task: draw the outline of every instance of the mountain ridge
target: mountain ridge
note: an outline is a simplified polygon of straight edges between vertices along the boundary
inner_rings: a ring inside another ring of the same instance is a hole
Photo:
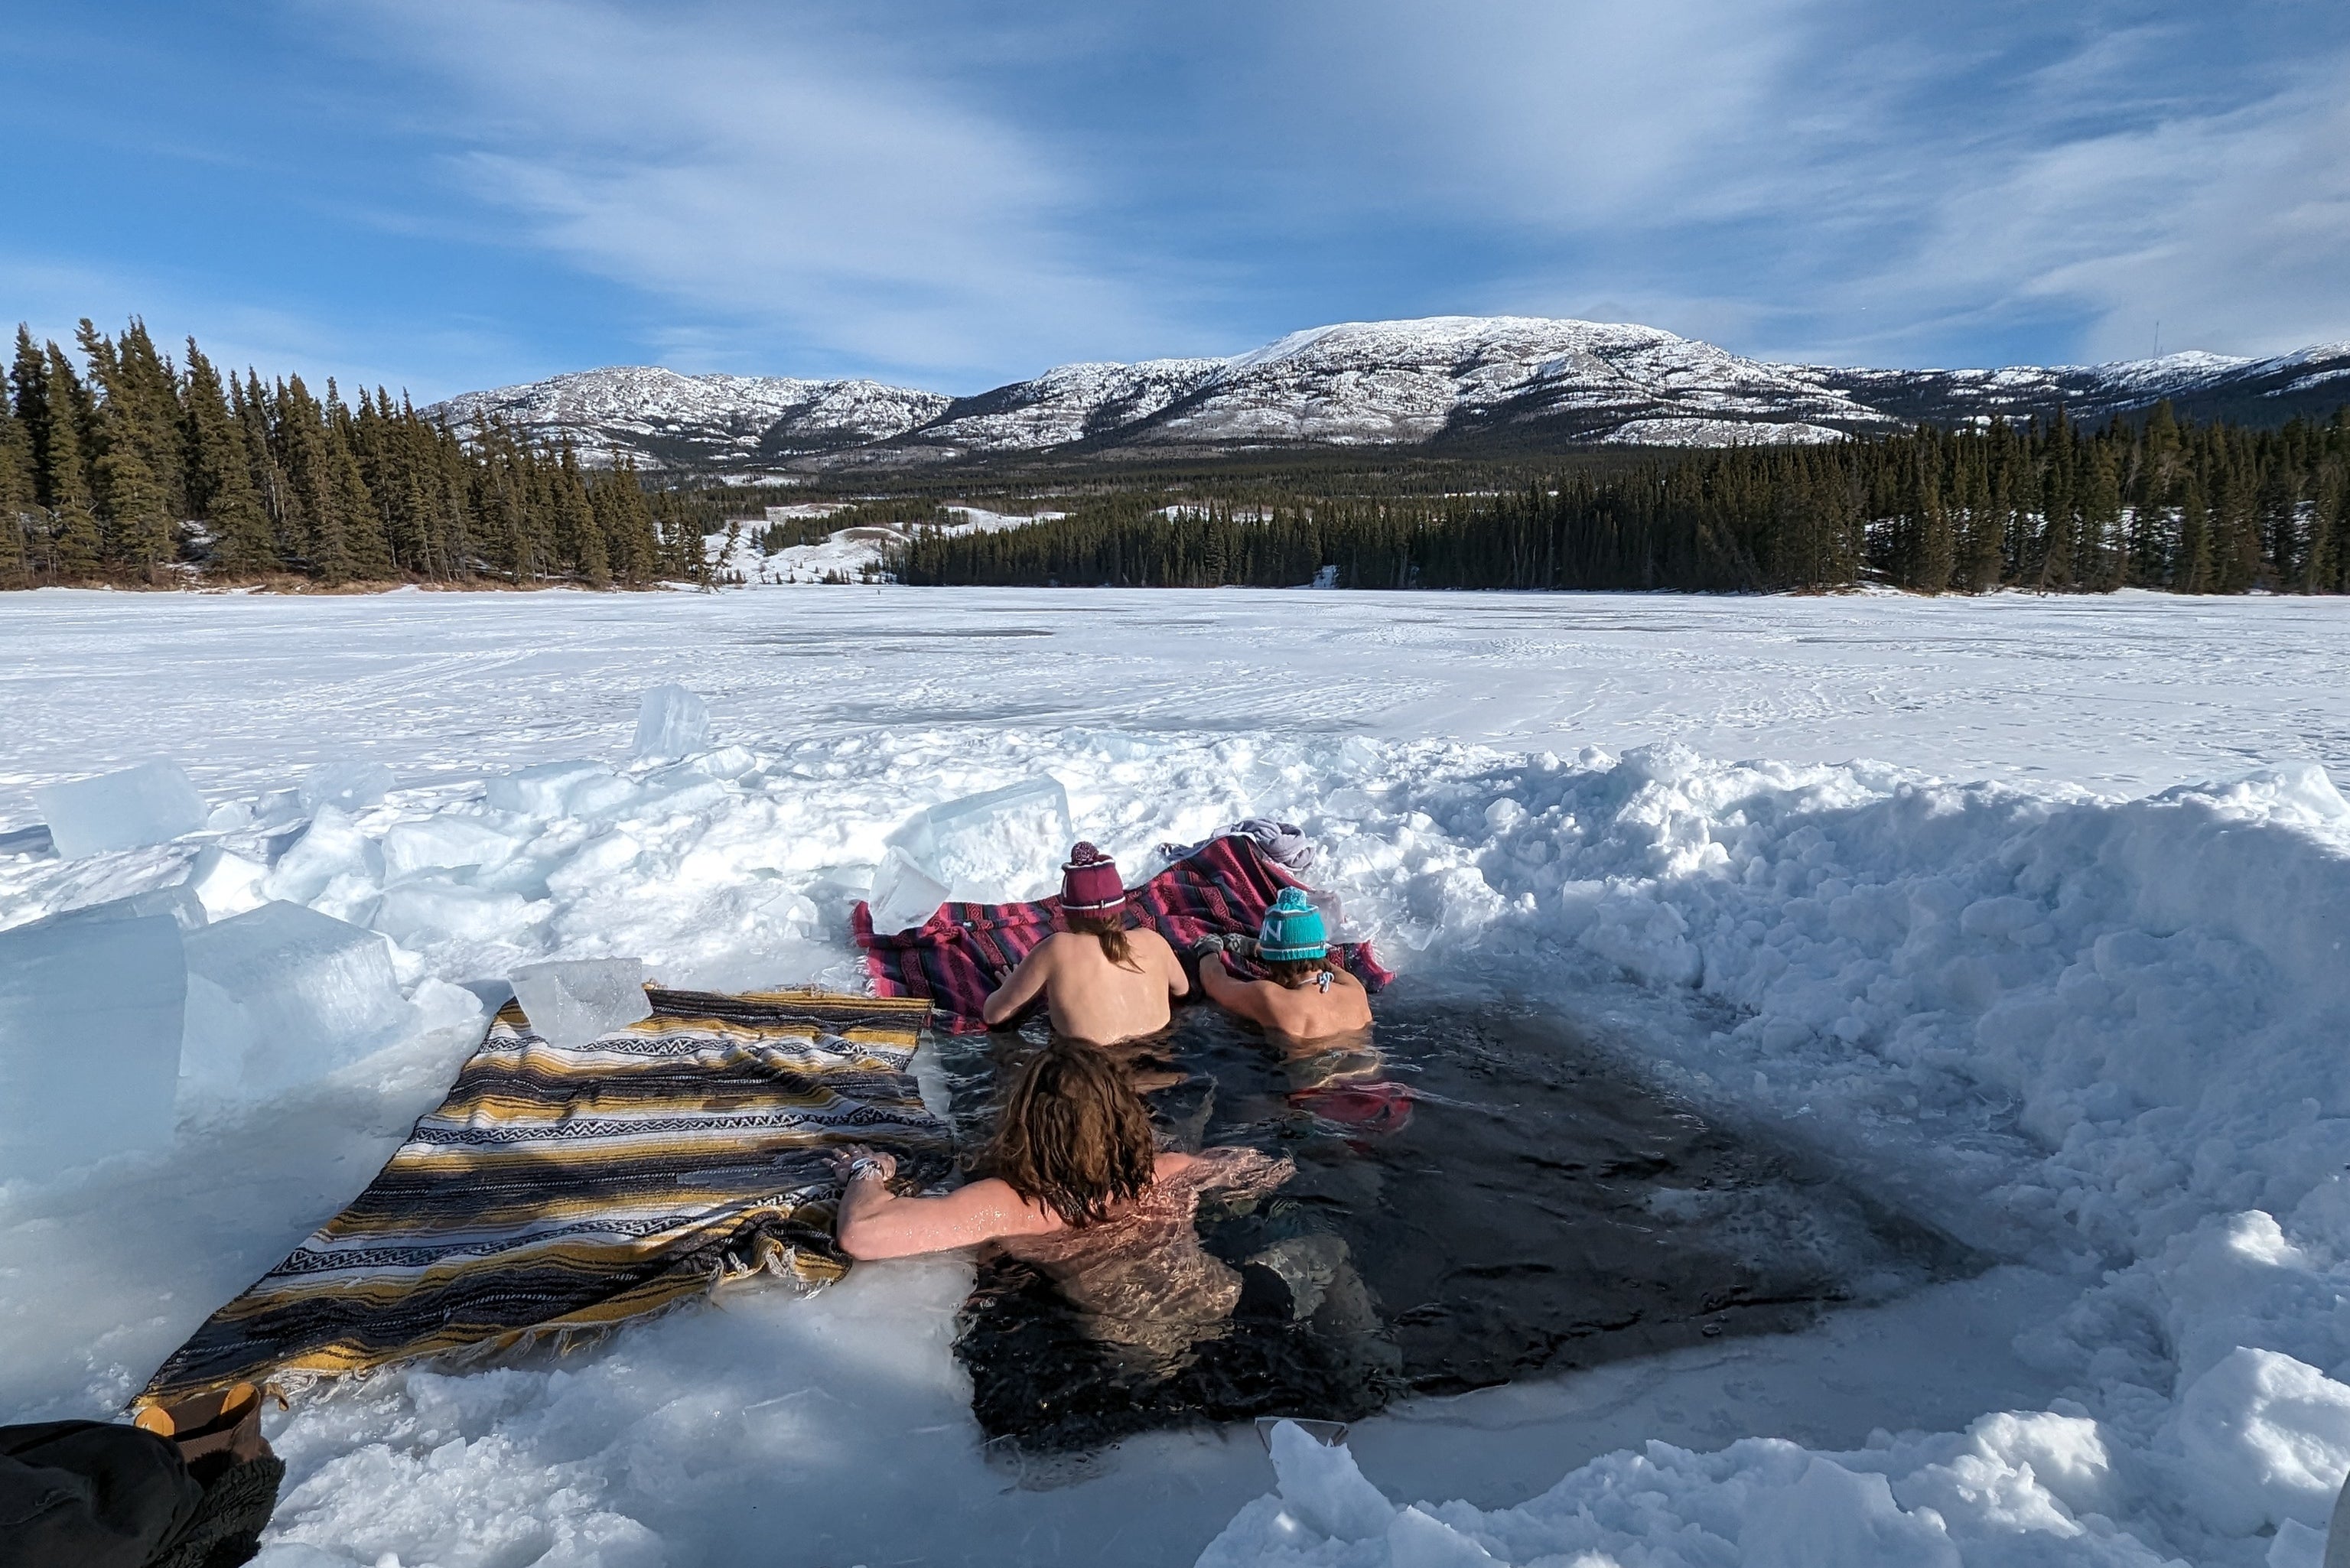
[[[2265,359],[2189,351],[2107,365],[1897,369],[1770,363],[1648,326],[1524,317],[1439,317],[1306,327],[1234,357],[1073,363],[963,398],[867,379],[682,374],[656,367],[609,367],[452,397],[429,409],[460,425],[492,416],[544,439],[569,439],[593,462],[626,456],[649,468],[729,472],[983,461],[1010,455],[1105,458],[1331,448],[1399,449],[1480,445],[1699,445],[1827,441],[1926,423],[1956,425],[2068,412],[2095,421],[2169,398],[2185,412],[2270,424],[2350,401],[2350,343],[2320,344]]]

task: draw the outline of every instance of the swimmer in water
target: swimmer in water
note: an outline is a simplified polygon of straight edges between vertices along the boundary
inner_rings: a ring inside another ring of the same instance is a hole
[[[1369,1029],[1373,1019],[1363,984],[1331,959],[1324,919],[1299,889],[1284,889],[1265,914],[1253,945],[1237,950],[1264,964],[1271,977],[1260,981],[1233,975],[1223,956],[1233,939],[1210,937],[1195,944],[1202,991],[1215,1003],[1291,1041],[1315,1041]]]
[[[1043,1271],[1078,1312],[1090,1336],[1155,1360],[1177,1355],[1197,1340],[1221,1333],[1243,1291],[1240,1273],[1202,1249],[1193,1220],[1201,1194],[1211,1191],[1269,1193],[1291,1175],[1292,1163],[1244,1147],[1213,1147],[1196,1155],[1157,1150],[1149,1117],[1127,1074],[1109,1052],[1064,1037],[1028,1061],[1011,1089],[981,1179],[941,1197],[902,1197],[889,1190],[896,1165],[890,1155],[858,1149],[844,1157],[847,1179],[836,1226],[841,1249],[857,1260],[894,1260],[989,1242]]]
[[[1164,1031],[1171,1022],[1171,999],[1188,994],[1191,987],[1180,959],[1162,937],[1148,929],[1128,929],[1125,923],[1126,892],[1116,865],[1089,843],[1078,843],[1065,868],[1061,904],[1066,929],[1049,936],[1021,961],[984,1002],[983,1017],[991,1029],[1006,1025],[1041,995],[1046,1002],[1055,1033],[1097,1045],[1114,1044]]]

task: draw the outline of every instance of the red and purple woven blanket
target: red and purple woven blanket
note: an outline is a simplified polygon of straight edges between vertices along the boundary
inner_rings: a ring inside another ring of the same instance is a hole
[[[851,924],[879,995],[924,997],[933,1004],[933,1028],[958,1033],[983,1031],[982,1010],[999,976],[1060,927],[1059,899],[1050,898],[1032,902],[1003,904],[945,903],[919,929],[895,934],[876,934],[866,903],[856,905]],[[1302,884],[1245,836],[1219,837],[1130,892],[1129,921],[1154,929],[1179,950],[1203,934],[1255,933],[1266,909],[1283,888]],[[1348,969],[1372,992],[1381,990],[1392,975],[1377,962],[1368,943],[1338,945],[1336,950]]]

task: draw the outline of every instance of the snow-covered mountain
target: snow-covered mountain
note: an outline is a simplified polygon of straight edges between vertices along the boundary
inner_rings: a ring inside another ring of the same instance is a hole
[[[649,466],[728,468],[778,461],[888,441],[932,421],[954,400],[943,395],[863,380],[820,380],[715,374],[687,376],[660,368],[612,367],[452,398],[433,409],[461,427],[491,417],[543,437],[568,436],[593,460],[626,452]]]
[[[1652,327],[1546,318],[1444,317],[1312,327],[1235,358],[1072,364],[965,399],[868,381],[680,374],[652,368],[606,369],[455,398],[438,407],[459,423],[492,415],[545,437],[567,436],[594,458],[627,452],[647,465],[733,470],[952,460],[1017,453],[1129,454],[1234,452],[1315,446],[1609,443],[1694,445],[1821,441],[1925,421],[1942,424],[2067,410],[2093,420],[2171,398],[2184,411],[2270,423],[2350,400],[2350,344],[2326,345],[2265,360],[2191,352],[2102,366],[1884,370],[1765,363]]]

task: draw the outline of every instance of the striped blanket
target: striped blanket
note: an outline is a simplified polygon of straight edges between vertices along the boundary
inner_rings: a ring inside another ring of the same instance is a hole
[[[857,904],[851,919],[855,939],[865,950],[868,972],[879,996],[924,999],[935,1006],[937,1023],[951,1033],[983,1031],[983,1006],[1000,972],[1011,968],[1060,926],[1059,898],[1002,905],[947,902],[920,928],[897,934],[875,933],[867,904]],[[1304,886],[1247,836],[1226,836],[1211,841],[1129,893],[1129,922],[1149,926],[1180,950],[1201,935],[1256,931],[1265,911],[1283,888]],[[1375,992],[1393,978],[1365,944],[1342,944],[1336,950],[1352,972]]]
[[[763,1271],[809,1285],[837,1279],[847,1267],[831,1238],[838,1189],[828,1151],[856,1141],[889,1148],[917,1180],[943,1176],[951,1156],[951,1130],[923,1107],[909,1068],[929,1013],[922,1002],[811,993],[739,996],[651,990],[652,1018],[577,1048],[543,1042],[512,1003],[498,1015],[442,1106],[424,1117],[372,1184],[342,1212],[203,1325],[154,1376],[140,1402],[176,1399],[241,1379],[287,1385],[457,1352],[486,1354],[537,1337],[590,1334],[704,1293],[718,1282]]]

